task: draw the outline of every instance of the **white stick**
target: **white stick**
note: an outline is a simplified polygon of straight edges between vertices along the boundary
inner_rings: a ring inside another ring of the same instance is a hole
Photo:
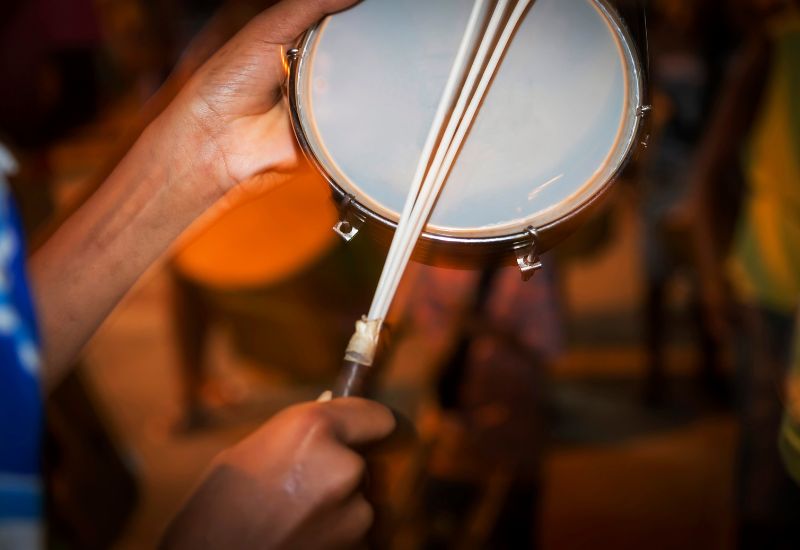
[[[491,46],[494,42],[509,0],[499,0],[495,7],[456,104],[452,110],[451,116],[421,189],[415,189],[415,208],[422,195],[428,192],[442,164],[448,146],[456,132],[460,121],[480,74]],[[403,260],[405,249],[410,241],[416,242],[418,237],[413,230],[415,226],[411,218],[414,214],[413,209],[409,216],[398,224],[392,243],[394,250],[390,249],[374,299],[368,315],[369,319],[384,319],[396,291],[397,271],[403,272],[408,262]]]
[[[411,185],[400,217],[398,221],[396,233],[392,241],[373,301],[373,305],[370,310],[369,319],[383,319],[383,317],[374,317],[371,313],[384,288],[390,279],[391,275],[387,268],[393,264],[393,259],[400,253],[403,238],[401,230],[407,226],[425,176],[432,155],[447,115],[455,98],[459,81],[465,70],[469,54],[479,27],[479,23],[485,0],[476,0],[449,76],[420,157],[414,178]]]
[[[532,0],[521,0],[515,7],[500,37],[464,116],[452,141],[448,144],[447,130],[437,153],[437,160],[445,149],[446,154],[441,162],[435,161],[420,192],[409,219],[410,227],[399,241],[403,248],[401,256],[393,258],[394,262],[386,266],[390,278],[385,287],[379,290],[381,296],[376,295],[375,309],[370,311],[370,319],[384,318],[390,305],[417,241],[430,215],[440,191],[449,174],[455,159],[479,109],[488,88],[495,75],[515,30]],[[487,37],[494,33],[491,27],[487,32]],[[472,67],[483,65],[476,62]],[[456,117],[452,116],[451,125]]]

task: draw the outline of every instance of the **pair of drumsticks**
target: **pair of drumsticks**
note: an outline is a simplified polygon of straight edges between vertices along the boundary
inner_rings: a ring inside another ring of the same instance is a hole
[[[461,147],[471,127],[517,27],[534,0],[497,0],[483,35],[479,37],[484,21],[482,15],[488,0],[476,0],[421,155],[368,315],[359,323],[345,359],[369,367],[374,357],[381,327],[396,293],[403,274]],[[480,40],[477,51],[474,46]]]

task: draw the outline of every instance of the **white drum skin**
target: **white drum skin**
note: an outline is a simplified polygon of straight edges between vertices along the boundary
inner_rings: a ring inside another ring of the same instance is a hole
[[[545,234],[565,234],[576,217],[605,192],[635,147],[643,113],[644,86],[641,65],[629,34],[616,13],[603,0],[537,0],[519,27],[427,224],[423,241],[477,248],[516,248],[530,238],[530,227],[552,244]],[[338,197],[353,195],[352,209],[361,216],[390,228],[396,223],[473,4],[472,0],[365,0],[351,9],[328,18],[307,34],[291,62],[289,93],[295,130],[302,147],[331,184]]]

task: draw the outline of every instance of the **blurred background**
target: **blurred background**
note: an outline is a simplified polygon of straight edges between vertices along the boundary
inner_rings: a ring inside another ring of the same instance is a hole
[[[711,549],[746,548],[800,548],[800,493],[779,462],[777,443],[800,281],[800,14],[791,0],[653,0],[618,2],[641,37],[647,31],[652,112],[648,146],[638,153],[599,215],[545,259],[545,270],[523,284],[515,267],[460,271],[414,265],[403,283],[383,368],[379,397],[418,423],[418,444],[376,456],[370,489],[380,512],[373,539],[378,548]],[[49,399],[47,456],[49,541],[52,548],[151,548],[213,456],[287,405],[314,398],[331,386],[355,319],[368,308],[386,252],[364,237],[345,245],[331,230],[338,214],[324,182],[310,171],[269,196],[245,198],[224,216],[191,230],[163,263],[151,270],[91,341],[76,369]],[[166,105],[196,67],[266,4],[255,0],[4,0],[0,6],[0,136],[22,163],[13,183],[33,248],[101,183],[149,121]]]

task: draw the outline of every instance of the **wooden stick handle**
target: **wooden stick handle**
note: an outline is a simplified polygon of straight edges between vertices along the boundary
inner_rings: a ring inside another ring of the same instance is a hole
[[[372,367],[354,361],[344,360],[339,376],[334,386],[333,393],[333,398],[350,397],[367,397],[369,393],[370,378]]]

